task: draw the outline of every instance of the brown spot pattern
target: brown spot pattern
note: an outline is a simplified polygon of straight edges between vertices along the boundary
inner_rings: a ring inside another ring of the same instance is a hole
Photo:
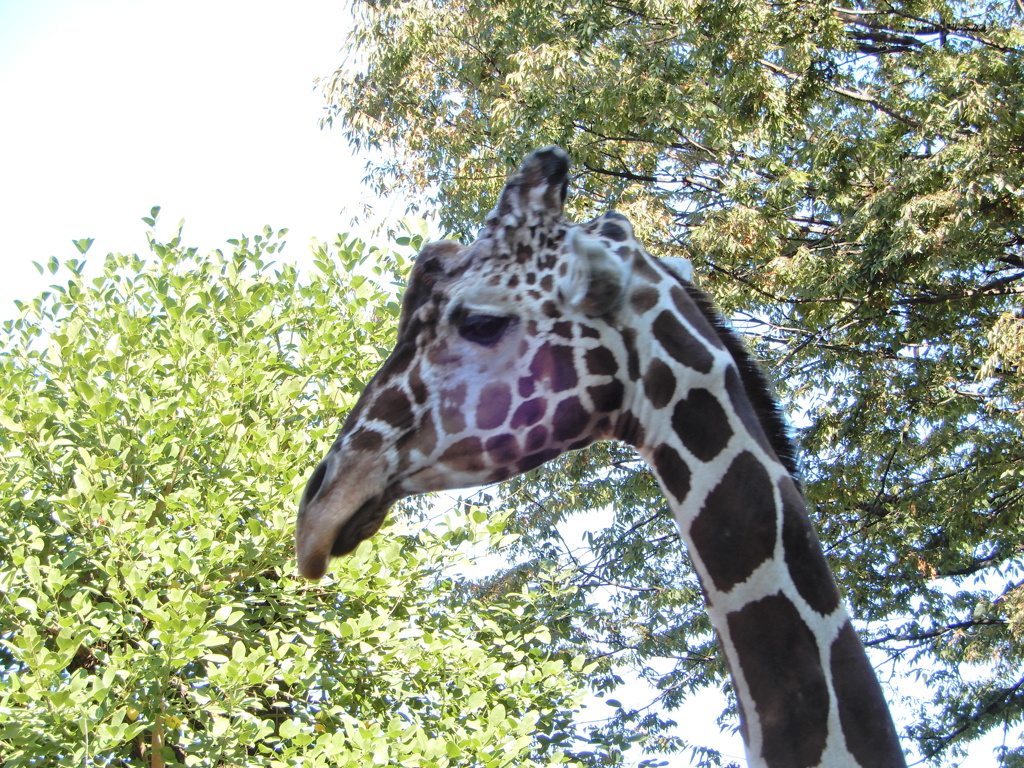
[[[691,472],[676,450],[667,444],[661,444],[653,452],[653,463],[659,478],[666,489],[674,496],[677,501],[681,502],[689,492]]]
[[[427,358],[432,364],[439,365],[450,364],[459,360],[458,356],[452,355],[449,350],[449,346],[445,341],[441,340],[434,345],[427,348]]]
[[[665,351],[675,360],[702,373],[710,372],[714,360],[711,354],[703,344],[689,333],[670,310],[664,310],[657,317],[652,325],[652,331],[655,338]]]
[[[534,398],[523,403],[518,407],[513,415],[510,425],[511,429],[518,429],[532,425],[536,423],[542,418],[546,411],[546,400],[543,398]]]
[[[416,347],[414,343],[407,341],[398,344],[381,367],[377,375],[381,377],[388,377],[400,375],[406,370],[416,354]]]
[[[727,445],[733,434],[727,416],[718,399],[709,391],[702,388],[690,390],[687,397],[678,401],[674,409],[672,419],[673,429],[680,437],[684,445],[700,460],[706,462],[713,460]]]
[[[491,437],[486,441],[485,446],[489,457],[492,463],[502,466],[509,464],[516,460],[519,455],[519,450],[515,435],[504,433]]]
[[[507,384],[500,382],[493,382],[486,385],[481,391],[476,413],[476,423],[479,428],[485,430],[495,429],[504,423],[511,407],[512,394]]]
[[[756,601],[729,615],[727,621],[730,636],[739,658],[740,676],[747,682],[761,727],[763,739],[762,756],[770,768],[804,768],[818,764],[827,742],[829,702],[828,690],[814,635],[800,617],[795,606],[780,593]]]
[[[560,321],[554,323],[552,327],[552,333],[566,339],[573,339],[573,323],[566,321]]]
[[[450,246],[445,243],[434,243],[426,245],[415,261],[408,287],[402,298],[402,307],[398,335],[399,339],[414,338],[419,329],[417,318],[420,308],[433,299],[433,288],[444,275],[444,262],[459,251],[462,247],[455,243]]]
[[[539,381],[547,379],[553,392],[561,392],[576,386],[578,382],[578,378],[573,359],[573,349],[568,346],[545,343],[536,352],[530,366],[530,371],[534,378]]]
[[[650,265],[647,258],[644,254],[638,253],[634,261],[633,270],[634,274],[655,285],[661,282],[663,278],[662,273]]]
[[[906,764],[896,757],[902,753],[889,711],[869,661],[864,653],[858,636],[848,621],[833,643],[830,651],[832,680],[838,702],[839,719],[847,747],[856,760],[862,765],[878,766],[882,768],[902,768]]]
[[[546,426],[539,425],[532,428],[527,435],[524,444],[525,452],[530,453],[534,452],[546,445],[548,438],[548,431]]]
[[[408,398],[402,390],[396,387],[389,387],[378,394],[372,405],[368,414],[370,418],[382,421],[396,427],[411,427],[413,422],[413,412]]]
[[[625,230],[621,225],[609,221],[605,221],[598,232],[599,236],[605,237],[616,242],[624,242],[627,238],[627,234]]]
[[[562,442],[578,436],[587,425],[590,419],[590,414],[583,406],[578,397],[573,396],[567,398],[558,404],[552,418],[552,436],[558,442]]]
[[[417,366],[409,373],[409,385],[410,391],[416,404],[421,405],[426,402],[428,394],[427,388],[425,384],[422,380],[419,373],[419,367]]]
[[[373,451],[379,449],[383,443],[383,437],[378,433],[369,429],[361,428],[351,435],[348,440],[348,445],[350,449],[358,451]]]
[[[584,360],[588,373],[595,376],[606,375],[615,375],[618,370],[618,363],[613,353],[605,347],[596,347],[586,351],[584,355]]]
[[[644,391],[648,399],[655,409],[659,409],[668,404],[675,392],[676,384],[676,378],[670,367],[658,358],[653,357],[643,378]]]
[[[537,260],[537,267],[542,270],[549,270],[553,269],[558,259],[557,253],[552,251]],[[542,235],[540,248],[542,249],[546,246],[547,238]],[[550,290],[550,287],[545,287],[545,290]]]
[[[659,294],[655,289],[649,286],[643,285],[633,291],[630,296],[630,305],[637,314],[644,314],[656,305],[659,299]]]
[[[759,566],[773,555],[776,538],[776,511],[773,496],[773,485],[767,471],[751,453],[743,452],[735,458],[720,482],[705,500],[703,508],[691,525],[690,532],[694,545],[714,584],[719,591],[727,592],[747,579]]]
[[[435,449],[437,442],[437,433],[433,418],[429,412],[425,414],[419,427],[414,434],[415,438],[414,443],[425,455],[430,455]]]
[[[616,421],[613,433],[615,438],[635,447],[639,447],[643,446],[645,434],[644,428],[635,415],[630,411],[625,411],[620,415]]]
[[[483,460],[483,446],[480,439],[476,437],[467,437],[451,445],[441,454],[438,461],[463,471],[482,471],[485,467]]]
[[[779,483],[783,514],[782,529],[783,548],[787,567],[798,592],[817,613],[828,616],[839,606],[840,596],[833,577],[823,554],[819,540],[807,516],[802,497],[794,481],[786,476]]]
[[[624,388],[620,381],[613,380],[605,384],[587,388],[587,392],[590,397],[595,412],[609,412],[617,410],[621,407],[624,397]]]

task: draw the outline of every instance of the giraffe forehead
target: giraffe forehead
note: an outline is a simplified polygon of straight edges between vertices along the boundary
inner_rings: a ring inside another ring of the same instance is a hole
[[[659,283],[662,276],[646,264],[645,253],[635,237],[630,222],[621,214],[611,211],[583,224],[575,224],[565,219],[543,223],[520,219],[515,223],[507,216],[503,227],[490,227],[472,244],[463,247],[448,241],[426,246],[412,275],[403,308],[403,321],[399,336],[414,335],[418,347],[423,350],[445,345],[452,335],[451,319],[462,316],[461,311],[513,316],[528,323],[528,335],[544,334],[551,329],[570,339],[573,334],[565,330],[562,281],[571,280],[581,257],[566,246],[568,230],[577,227],[604,245],[608,252],[627,263],[645,283]],[[659,291],[649,290],[650,296],[636,296],[634,309],[647,309],[643,302],[656,303]]]
[[[456,307],[468,310],[498,314],[509,311],[521,296],[509,290],[508,281],[511,276],[507,271],[495,270],[481,270],[476,274],[467,274],[463,280],[453,286],[446,296],[440,297],[438,306],[443,311]]]
[[[577,256],[565,248],[567,231],[577,226],[587,233],[589,237],[602,243],[611,254],[631,263],[642,248],[634,236],[632,227],[626,218],[614,210],[580,225],[562,219],[546,227],[528,226],[522,223],[517,227],[507,229],[503,238],[486,237],[470,246],[463,266],[465,270],[454,283],[461,286],[460,292],[465,298],[477,297],[484,302],[492,296],[500,297],[501,302],[519,301],[539,298],[542,293],[555,293],[558,279],[568,275]],[[512,296],[506,291],[519,291]]]
[[[534,253],[530,258],[518,259],[506,259],[489,256],[478,259],[463,273],[436,292],[434,297],[439,317],[443,317],[454,307],[483,312],[492,311],[496,314],[507,313],[528,313],[532,302],[538,303],[544,293],[555,291],[555,268],[559,259],[559,253],[555,250]]]

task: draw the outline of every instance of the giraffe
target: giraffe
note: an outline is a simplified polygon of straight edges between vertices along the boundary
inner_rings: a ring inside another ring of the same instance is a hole
[[[631,444],[653,470],[673,512],[704,591],[706,606],[727,662],[737,699],[748,764],[760,768],[906,765],[881,688],[850,620],[809,518],[796,475],[794,451],[763,373],[678,262],[668,266],[644,251],[625,216],[613,211],[580,225],[564,216],[570,162],[564,150],[552,146],[534,151],[508,180],[473,244],[465,246],[447,240],[428,245],[418,254],[403,301],[396,347],[366,387],[329,452],[310,477],[301,499],[296,529],[298,569],[311,580],[324,576],[331,557],[348,554],[377,531],[393,502],[412,494],[498,482],[537,467],[554,457],[604,438]]]

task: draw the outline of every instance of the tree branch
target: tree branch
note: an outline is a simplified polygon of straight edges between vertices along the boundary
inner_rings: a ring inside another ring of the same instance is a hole
[[[981,295],[1016,295],[1024,292],[1021,288],[1015,288],[1008,290],[998,290],[1014,282],[1024,279],[1024,272],[1019,272],[989,282],[976,289],[932,295],[917,295],[895,300],[895,305],[936,304],[952,300],[971,298]]]
[[[924,632],[904,635],[900,634],[890,634],[864,641],[865,646],[876,646],[891,642],[918,642],[942,636],[958,630],[980,626],[1006,626],[1008,622],[1001,619],[977,619],[968,621],[960,622]]]
[[[880,101],[877,97],[864,90],[852,90],[834,86],[824,85],[826,89],[836,94],[871,106],[895,120],[916,130],[920,130],[923,126],[918,120],[907,115],[902,114]],[[783,76],[790,80],[800,80],[799,75],[767,60],[761,59],[759,63],[775,73]]]
[[[1001,709],[1009,704],[1012,699],[1024,688],[1024,676],[1011,687],[998,690],[989,702],[971,715],[965,718],[961,725],[946,735],[933,739],[938,743],[932,748],[925,750],[925,757],[930,759],[938,754],[964,733],[986,716],[995,714]]]

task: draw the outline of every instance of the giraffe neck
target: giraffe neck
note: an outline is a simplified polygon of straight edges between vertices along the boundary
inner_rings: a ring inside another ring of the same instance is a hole
[[[812,525],[788,455],[779,458],[781,436],[768,437],[763,426],[776,423],[775,415],[761,416],[754,405],[770,401],[762,378],[739,374],[748,361],[739,344],[706,319],[689,312],[677,317],[690,337],[702,340],[706,354],[688,355],[696,367],[673,365],[664,353],[665,340],[649,349],[627,349],[642,374],[615,431],[634,444],[654,471],[674,513],[703,588],[710,617],[724,651],[736,693],[749,765],[776,768],[823,766],[902,766],[906,764],[881,690],[846,611]],[[689,389],[669,402],[665,391],[675,391],[680,380],[689,382]]]

